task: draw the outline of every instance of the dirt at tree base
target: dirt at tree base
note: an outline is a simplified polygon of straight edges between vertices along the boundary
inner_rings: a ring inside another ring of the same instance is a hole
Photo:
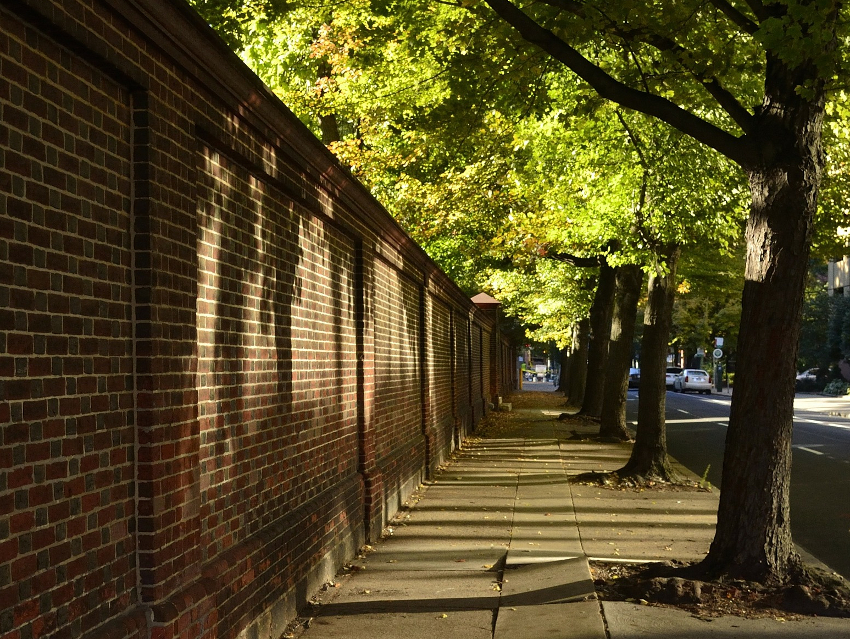
[[[680,477],[665,478],[658,475],[631,473],[622,474],[618,471],[606,472],[596,472],[592,471],[574,476],[570,480],[570,484],[593,486],[615,490],[633,490],[642,492],[646,490],[690,492],[712,492],[711,486],[708,482],[690,480]]]
[[[792,619],[808,616],[850,617],[850,584],[839,575],[816,567],[807,567],[792,584],[772,587],[753,582],[724,578],[709,580],[698,579],[700,565],[675,562],[665,562],[639,565],[591,562],[591,571],[598,596],[602,601],[624,601],[648,605],[684,609],[699,618],[714,618],[726,615],[754,618]]]
[[[560,392],[538,391],[520,391],[511,393],[509,400],[515,408],[546,408],[563,407],[565,403],[565,398],[564,394]]]

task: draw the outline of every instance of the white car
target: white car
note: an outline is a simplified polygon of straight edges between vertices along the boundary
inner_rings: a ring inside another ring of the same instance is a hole
[[[674,390],[678,392],[694,391],[700,393],[711,394],[712,390],[711,378],[706,371],[699,369],[685,369],[675,378],[674,385]]]
[[[817,379],[817,376],[819,371],[817,368],[813,368],[800,373],[796,375],[796,380],[801,381],[813,380]]]
[[[668,389],[674,389],[675,380],[677,376],[681,373],[683,369],[679,367],[667,367],[665,373],[665,384]]]

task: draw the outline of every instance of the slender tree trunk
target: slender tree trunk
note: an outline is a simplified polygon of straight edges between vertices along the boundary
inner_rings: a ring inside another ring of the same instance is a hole
[[[569,387],[569,372],[571,356],[571,347],[566,347],[560,351],[560,365],[559,376],[556,391],[566,393]]]
[[[676,272],[680,250],[677,245],[665,252],[667,274],[656,273],[649,277],[648,297],[644,319],[644,329],[641,352],[641,378],[638,409],[638,421],[635,440],[629,461],[617,474],[621,476],[631,475],[647,479],[670,481],[677,479],[668,459],[666,444],[666,389],[665,372],[674,297]]]
[[[631,439],[626,424],[626,404],[630,366],[633,354],[633,342],[638,300],[641,292],[644,273],[639,265],[626,265],[616,268],[616,291],[611,324],[610,337],[601,415],[600,436],[614,438],[626,441]]]
[[[590,337],[588,349],[587,370],[587,376],[584,396],[581,406],[580,414],[591,417],[600,417],[602,408],[608,350],[615,285],[615,269],[607,264],[604,259],[599,268],[599,274],[597,287],[590,313]]]
[[[589,319],[584,317],[576,326],[573,352],[570,361],[569,386],[567,406],[574,408],[580,408],[585,394],[585,388],[587,373],[587,365],[589,341]]]
[[[327,145],[340,140],[340,135],[337,118],[335,114],[325,114],[319,116],[321,131],[322,143]]]
[[[746,233],[747,257],[735,385],[726,442],[716,535],[704,563],[710,574],[722,573],[766,583],[784,583],[796,576],[800,561],[791,538],[789,496],[795,367],[811,231],[823,162],[821,139],[824,100],[808,101],[795,90],[805,69],[792,73],[775,59],[768,59],[765,100],[754,136],[767,141],[764,153],[771,152],[762,166],[748,168],[752,202]]]

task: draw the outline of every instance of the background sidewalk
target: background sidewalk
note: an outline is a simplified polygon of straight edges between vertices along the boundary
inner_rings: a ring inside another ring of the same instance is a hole
[[[635,562],[674,559],[691,562],[705,556],[713,536],[718,493],[670,489],[655,491],[614,490],[567,483],[570,474],[617,469],[628,459],[630,444],[603,444],[569,439],[575,430],[595,431],[559,422],[558,397],[529,392],[513,396],[514,411],[491,415],[480,436],[469,442],[427,487],[422,487],[399,514],[384,540],[351,563],[319,596],[306,626],[292,633],[305,639],[344,638],[536,639],[541,638],[621,639],[636,637],[813,637],[850,638],[850,620],[809,618],[798,620],[724,618],[705,620],[681,610],[597,600],[587,560]],[[680,473],[693,478],[690,472],[678,466]]]

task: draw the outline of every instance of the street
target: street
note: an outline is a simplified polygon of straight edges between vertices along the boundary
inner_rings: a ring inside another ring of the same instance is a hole
[[[796,543],[841,574],[850,579],[850,419],[842,415],[850,414],[847,401],[802,394],[795,399],[795,411],[791,489],[791,516],[792,532]],[[699,476],[705,475],[713,485],[720,487],[724,442],[728,419],[731,396],[716,394],[709,396],[667,392],[667,434],[669,454]],[[637,418],[637,391],[630,391],[627,407],[628,418],[633,428]]]

